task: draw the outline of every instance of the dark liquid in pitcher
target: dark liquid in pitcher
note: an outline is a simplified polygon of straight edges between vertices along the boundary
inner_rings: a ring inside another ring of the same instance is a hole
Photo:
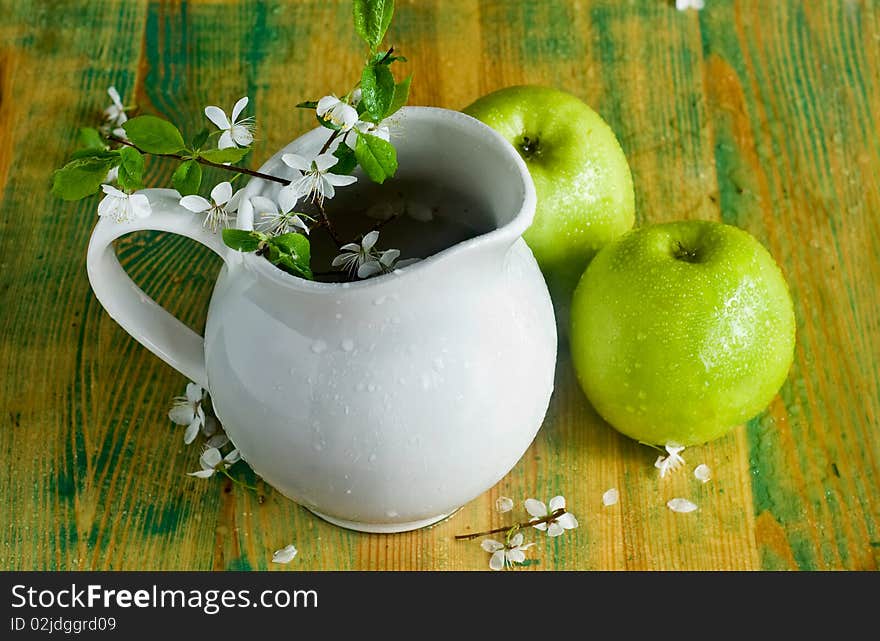
[[[397,217],[382,224],[376,247],[380,250],[400,249],[400,260],[411,258],[423,259],[461,242],[492,230],[495,226],[480,204],[458,191],[432,181],[408,178],[392,179],[379,186],[360,175],[358,182],[350,186],[337,188],[334,198],[325,200],[324,207],[340,239],[345,243],[359,241],[362,236],[380,222],[375,216],[397,212]],[[316,280],[328,282],[347,280],[338,273],[332,273],[331,261],[339,253],[325,229],[314,229],[311,235],[312,266]],[[301,210],[317,217],[313,205],[300,204]]]

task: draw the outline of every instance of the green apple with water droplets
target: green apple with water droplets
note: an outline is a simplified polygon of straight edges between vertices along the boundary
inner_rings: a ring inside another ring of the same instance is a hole
[[[711,221],[681,221],[647,226],[631,231],[602,249],[585,271],[573,295],[570,332],[572,362],[580,384],[593,407],[612,427],[643,443],[694,445],[715,440],[766,409],[783,384],[793,361],[796,323],[791,296],[784,276],[770,253],[754,236],[734,226]]]
[[[631,228],[634,222],[634,196],[632,176],[624,153],[613,131],[598,113],[576,96],[554,88],[532,85],[520,85],[503,88],[481,97],[463,110],[501,133],[519,152],[525,161],[536,188],[537,206],[533,223],[524,236],[544,275],[553,299],[558,321],[564,330],[568,324],[568,309],[572,292],[587,265],[599,249]]]

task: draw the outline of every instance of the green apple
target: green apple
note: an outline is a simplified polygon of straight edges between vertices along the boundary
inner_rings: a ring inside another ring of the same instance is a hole
[[[571,294],[586,266],[600,248],[632,228],[634,221],[634,196],[632,176],[625,156],[612,129],[591,107],[572,94],[549,87],[523,85],[504,88],[483,96],[462,110],[501,133],[519,152],[525,161],[536,188],[537,206],[534,222],[523,236],[542,270],[553,298],[560,324],[566,328]]]
[[[614,428],[637,441],[660,445],[673,441],[685,446],[713,441],[766,408],[786,378],[793,359],[796,322],[787,283],[771,255],[757,239],[738,227],[710,221],[680,221],[637,228],[603,248],[585,271],[573,295],[570,334],[572,361],[579,383],[597,412]]]

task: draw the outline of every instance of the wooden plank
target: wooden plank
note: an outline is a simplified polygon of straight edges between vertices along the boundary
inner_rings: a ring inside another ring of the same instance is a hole
[[[111,83],[142,106],[197,130],[206,103],[228,108],[247,93],[259,125],[252,166],[314,124],[295,102],[345,88],[358,71],[360,49],[350,25],[350,4],[344,0],[283,3],[150,1],[62,4],[50,11],[38,2],[0,2],[0,131],[9,136],[0,147],[0,360],[11,374],[0,379],[0,450],[11,463],[0,472],[0,569],[486,569],[489,558],[476,541],[455,542],[453,535],[500,526],[514,517],[493,510],[498,495],[521,500],[563,494],[582,525],[558,540],[536,537],[527,569],[877,569],[880,509],[880,364],[880,227],[873,213],[880,209],[880,150],[875,125],[880,107],[880,10],[872,3],[712,2],[701,12],[676,12],[671,3],[558,0],[536,3],[495,0],[400,1],[389,39],[410,59],[400,69],[414,74],[412,103],[460,108],[487,91],[515,83],[550,84],[576,93],[606,118],[621,140],[634,174],[638,225],[690,217],[723,220],[746,228],[768,246],[791,283],[799,329],[796,362],[786,384],[766,412],[715,443],[685,451],[688,467],[707,462],[714,480],[704,485],[685,473],[660,481],[652,464],[657,453],[618,434],[598,418],[576,384],[564,345],[558,363],[556,388],[544,427],[526,455],[497,486],[433,528],[392,536],[365,535],[330,526],[272,490],[244,468],[235,472],[258,493],[216,478],[205,482],[183,476],[198,467],[198,452],[166,418],[169,401],[187,382],[126,335],[104,312],[89,290],[83,261],[96,201],[63,204],[48,194],[47,176],[71,152],[74,128],[96,114]],[[218,261],[195,243],[159,234],[137,234],[120,243],[121,258],[144,289],[194,328],[201,329]],[[672,514],[664,505],[671,496],[688,496],[701,505],[695,515]],[[289,567],[271,564],[271,552],[293,541],[301,552]],[[600,496],[609,486],[620,489],[620,503],[604,508]],[[167,180],[172,167],[153,162],[150,179]]]

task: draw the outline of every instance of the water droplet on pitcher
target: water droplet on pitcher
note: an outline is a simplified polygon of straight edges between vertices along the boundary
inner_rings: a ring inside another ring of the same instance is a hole
[[[368,461],[371,462],[375,462],[377,458],[377,456],[375,453],[371,453],[368,458]]]
[[[638,396],[640,399],[644,399],[647,397],[647,393],[643,390],[638,392]]]
[[[365,389],[365,385],[363,382],[359,382],[356,386],[356,391],[364,391]]]
[[[431,385],[431,381],[429,376],[427,375],[429,374],[422,374],[421,379],[421,384],[423,389],[426,390],[430,389]]]
[[[336,313],[335,316],[335,317],[337,320],[341,320],[343,317],[344,316],[340,313]]]
[[[386,296],[381,296],[375,299],[374,298],[373,304],[377,306],[379,306],[383,304],[386,300]]]
[[[444,363],[442,358],[438,357],[437,357],[433,360],[433,364],[436,370],[441,370],[444,368]]]
[[[351,489],[347,489],[345,493],[350,495],[352,492],[352,490]]]
[[[398,512],[391,510],[386,512],[386,516],[389,518],[395,518],[399,516]]]
[[[370,392],[375,392],[376,390],[376,385],[372,383],[370,383],[367,387],[367,391]]]
[[[354,341],[350,339],[344,339],[341,343],[341,349],[347,352],[351,352],[354,348]]]

